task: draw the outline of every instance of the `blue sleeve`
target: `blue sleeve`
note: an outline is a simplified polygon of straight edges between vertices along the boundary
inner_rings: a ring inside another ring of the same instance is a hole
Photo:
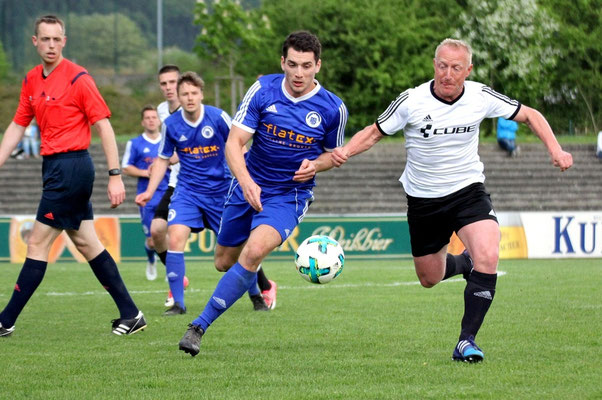
[[[348,119],[348,112],[345,104],[341,102],[336,112],[332,114],[332,119],[327,127],[327,131],[325,135],[324,145],[323,146],[326,151],[332,151],[334,148],[342,146],[344,143],[344,137],[347,119]]]

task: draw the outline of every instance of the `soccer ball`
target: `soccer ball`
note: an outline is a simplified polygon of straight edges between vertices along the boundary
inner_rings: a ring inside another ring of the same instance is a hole
[[[306,280],[312,283],[321,284],[327,283],[335,279],[342,272],[344,264],[344,252],[342,246],[335,240],[327,236],[321,235],[314,235],[304,240],[297,249],[295,262],[297,271]]]

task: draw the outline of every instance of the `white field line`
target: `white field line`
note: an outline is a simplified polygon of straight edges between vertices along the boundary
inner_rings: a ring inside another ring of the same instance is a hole
[[[419,281],[401,281],[403,282],[379,283],[368,282],[357,284],[339,284],[319,285],[309,284],[309,283],[297,286],[278,286],[278,290],[309,290],[324,289],[328,288],[333,289],[356,288],[371,287],[390,287],[409,286],[420,285]],[[41,295],[50,296],[87,296],[106,295],[107,291],[88,291],[84,292],[51,292],[41,293]],[[164,289],[158,290],[129,290],[130,294],[165,294],[167,290],[167,284]],[[189,293],[209,292],[212,289],[200,289],[190,288],[185,291]],[[439,282],[442,283],[453,283],[464,282],[464,278],[455,278]],[[506,271],[498,271],[498,277],[506,275]],[[0,293],[0,297],[5,297],[9,295]]]

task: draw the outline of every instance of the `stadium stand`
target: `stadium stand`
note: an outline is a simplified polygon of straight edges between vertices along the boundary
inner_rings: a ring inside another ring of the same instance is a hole
[[[575,211],[602,210],[602,165],[596,157],[594,145],[588,144],[564,145],[565,149],[573,154],[575,165],[563,174],[550,164],[549,157],[543,145],[539,143],[521,143],[521,156],[511,159],[493,143],[480,145],[480,156],[485,165],[486,186],[490,192],[497,211],[554,211],[571,210]],[[315,194],[316,200],[310,210],[311,215],[322,214],[393,214],[406,212],[405,195],[398,180],[405,162],[405,150],[402,142],[381,142],[373,149],[351,159],[342,169],[335,169],[319,174]],[[41,180],[41,161],[36,159],[17,160],[10,158],[0,171],[0,216],[35,214],[40,196]],[[117,210],[110,209],[106,194],[107,176],[106,165],[100,144],[93,144],[90,150],[96,166],[96,179],[92,201],[96,215],[108,215],[139,214],[134,201],[136,180],[124,176],[127,193],[126,201]],[[123,154],[125,144],[120,144],[120,154]]]

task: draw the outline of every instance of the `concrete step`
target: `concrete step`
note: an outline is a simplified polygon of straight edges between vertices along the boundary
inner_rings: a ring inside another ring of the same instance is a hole
[[[571,152],[575,161],[574,167],[562,174],[551,165],[550,157],[542,144],[528,143],[521,146],[521,155],[516,158],[510,158],[494,144],[481,144],[478,151],[485,166],[486,186],[498,211],[589,210],[602,210],[602,164],[594,157],[594,144],[564,146],[565,150]],[[318,175],[311,214],[380,213],[399,213],[406,212],[405,192],[398,180],[405,165],[406,152],[403,143],[381,142],[369,151],[352,158],[345,166],[326,171]],[[0,215],[35,214],[41,194],[41,160],[32,159],[24,160],[9,159],[0,170]],[[106,164],[101,146],[97,143],[89,148],[96,167],[96,179],[92,200],[96,214],[110,215],[137,214],[139,210],[134,201],[136,190],[136,179],[123,176],[127,194],[126,202],[116,209],[111,209],[106,194],[108,179]],[[122,144],[119,151],[121,156],[126,144]]]

